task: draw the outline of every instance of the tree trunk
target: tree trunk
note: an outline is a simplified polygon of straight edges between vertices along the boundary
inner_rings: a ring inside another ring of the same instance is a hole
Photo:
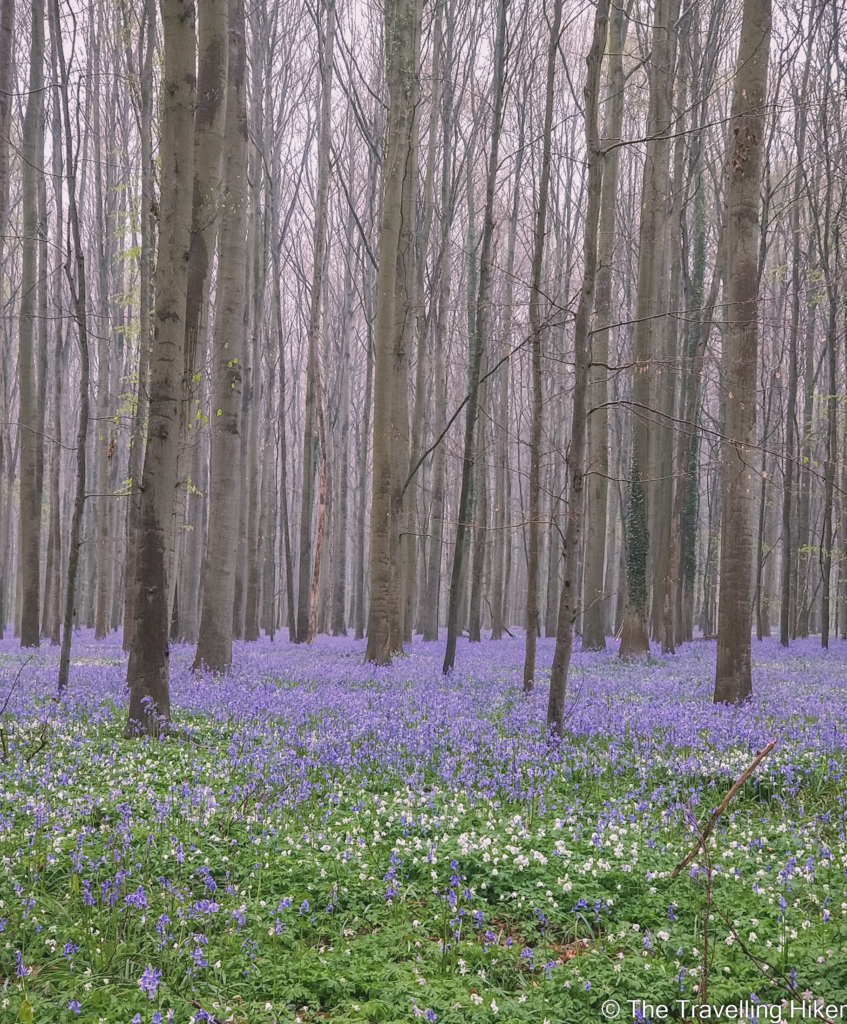
[[[377,283],[376,316],[374,330],[374,399],[370,566],[371,588],[365,659],[380,665],[390,663],[392,652],[402,648],[402,632],[398,635],[402,597],[401,553],[402,505],[397,506],[405,481],[396,475],[408,471],[408,423],[398,419],[404,413],[407,382],[404,373],[406,331],[403,324],[414,312],[405,308],[399,294],[406,292],[398,278],[407,271],[398,263],[405,250],[403,216],[409,205],[404,183],[413,177],[416,115],[415,102],[419,57],[421,10],[420,0],[390,0],[385,7],[386,70],[389,98]],[[406,440],[405,458],[399,458]]]
[[[602,61],[606,41],[609,0],[598,0],[595,15],[592,44],[587,59],[587,77],[584,93],[587,175],[587,206],[584,237],[585,257],[583,277],[574,324],[574,381],[569,469],[568,514],[564,544],[564,576],[559,608],[558,629],[552,666],[547,712],[547,729],[559,739],[563,737],[567,678],[572,652],[574,624],[581,595],[575,575],[582,523],[585,444],[587,421],[586,401],[589,375],[590,323],[598,261],[598,236],[603,168],[601,159],[598,122],[599,86]]]
[[[788,648],[791,626],[791,588],[795,556],[792,507],[794,499],[795,473],[795,432],[798,380],[798,343],[801,297],[801,257],[802,251],[801,216],[804,175],[799,170],[804,167],[807,123],[807,106],[806,99],[811,61],[807,53],[799,95],[795,97],[795,119],[796,169],[791,212],[791,229],[792,251],[791,264],[792,284],[791,317],[789,330],[788,385],[784,450],[782,513],[782,558],[780,624],[780,644]],[[815,0],[812,0],[809,16],[809,25],[814,21]]]
[[[518,139],[514,173],[514,186],[508,234],[504,287],[503,315],[500,346],[501,364],[499,372],[499,402],[496,433],[497,451],[495,473],[492,599],[492,639],[500,640],[507,625],[505,620],[506,598],[508,589],[507,552],[508,541],[507,514],[508,459],[509,443],[509,403],[510,359],[514,311],[514,270],[517,230],[521,193],[521,180],[525,147],[526,96],[518,102]]]
[[[633,479],[630,485],[630,499],[635,502],[627,519],[627,601],[619,654],[624,660],[649,653],[648,621],[648,574],[650,545],[651,499],[653,488],[651,472],[655,459],[652,449],[651,403],[655,388],[651,387],[651,362],[660,349],[656,335],[665,328],[657,318],[666,311],[662,307],[666,266],[666,208],[669,192],[669,157],[670,95],[673,72],[671,27],[674,19],[670,8],[679,9],[676,0],[656,0],[652,40],[646,153],[643,174],[637,281],[632,348],[633,352],[632,411],[633,419]]]
[[[497,33],[494,56],[491,148],[489,157],[486,186],[486,199],[480,261],[480,276],[474,335],[475,342],[470,361],[463,452],[463,463],[447,621],[447,641],[443,669],[445,674],[453,668],[464,578],[464,564],[467,552],[465,538],[471,506],[471,496],[480,374],[490,315],[491,256],[494,230],[494,200],[499,159],[499,148],[503,109],[507,22],[507,0],[500,0],[498,8]]]
[[[541,372],[541,277],[545,242],[551,154],[553,106],[556,62],[561,22],[562,0],[554,0],[552,25],[548,44],[542,162],[535,227],[529,303],[531,368],[532,372],[532,416],[531,425],[528,516],[529,517],[527,579],[525,656],[523,675],[523,692],[529,692],[534,688],[539,613],[538,598],[540,465],[543,419],[543,396]]]
[[[127,541],[123,625],[123,650],[131,650],[135,620],[137,554],[140,538],[140,515],[141,483],[145,442],[144,429],[148,411],[149,367],[152,342],[151,315],[153,303],[152,270],[152,257],[155,247],[155,229],[153,213],[154,195],[154,170],[152,150],[152,119],[153,55],[156,37],[155,0],[146,0],[140,42],[144,39],[140,81],[140,133],[141,169],[139,281],[139,328],[137,397],[131,435],[128,472],[130,484],[130,497],[127,515]]]
[[[179,624],[181,639],[196,644],[199,627],[202,545],[207,496],[199,483],[206,470],[200,465],[204,454],[199,435],[203,422],[201,407],[202,380],[206,355],[212,265],[221,210],[222,164],[225,125],[228,52],[228,0],[210,0],[199,5],[197,22],[198,58],[197,103],[194,116],[194,164],[191,235],[186,302],[183,396],[181,411],[177,502],[174,517],[175,531],[186,529],[180,561],[180,597]]]
[[[4,267],[8,227],[9,185],[9,150],[14,67],[15,0],[3,0],[0,4],[0,267]],[[5,478],[8,471],[7,458],[7,446],[9,437],[7,384],[6,380],[7,368],[0,358],[0,478]],[[7,578],[7,554],[9,543],[10,518],[7,514],[9,490],[6,501],[0,494],[0,576],[4,582]],[[0,582],[0,640],[4,637],[6,622],[5,584]]]
[[[603,156],[601,209],[598,233],[598,266],[597,270],[594,331],[591,337],[591,373],[588,398],[588,484],[587,493],[582,643],[585,650],[605,650],[604,566],[606,549],[609,461],[608,391],[610,326],[612,321],[616,198],[620,148],[616,146]],[[624,99],[623,49],[627,36],[628,16],[623,7],[615,6],[609,19],[608,59],[608,109],[604,131],[604,145],[614,144],[621,139]]]
[[[76,176],[69,105],[69,87],[66,64],[62,46],[57,43],[56,49],[59,65],[59,98],[61,103],[65,145],[65,166],[70,225],[76,274],[72,273],[69,256],[65,269],[74,303],[75,318],[77,322],[80,357],[79,392],[79,413],[76,449],[76,472],[75,491],[68,550],[68,561],[66,574],[65,611],[58,674],[58,691],[60,695],[68,685],[72,634],[76,597],[76,582],[82,536],[81,532],[85,495],[86,471],[86,446],[89,416],[89,355],[88,350],[86,270],[77,205]],[[53,0],[53,26],[61,25],[59,0]]]
[[[347,220],[343,301],[339,360],[340,392],[339,398],[337,507],[334,512],[333,524],[332,635],[347,636],[346,606],[347,602],[347,527],[348,523],[350,391],[351,356],[350,341],[353,332],[355,288],[353,274],[353,262],[355,258],[354,235],[354,208],[349,206]],[[355,165],[351,144],[348,171],[350,196],[355,193]],[[348,127],[348,138],[352,141],[352,128]]]
[[[756,397],[758,350],[758,257],[760,197],[771,16],[771,0],[745,0],[733,99],[726,208],[727,294],[728,322],[721,361],[725,387],[725,420],[722,452],[723,474],[718,639],[714,702],[739,704],[751,696],[751,622],[753,465],[750,455],[756,443]]]
[[[209,517],[200,630],[193,667],[220,673],[228,671],[232,660],[233,608],[240,508],[242,405],[242,352],[246,298],[245,285],[248,205],[247,156],[249,144],[246,93],[246,52],[244,0],[229,0],[229,51],[224,156],[223,214],[220,227],[215,325],[212,343],[211,436],[209,495]]]
[[[19,568],[21,582],[20,639],[22,647],[38,647],[40,642],[39,599],[40,565],[41,491],[38,482],[37,465],[42,458],[43,439],[38,430],[38,373],[36,340],[37,304],[40,288],[46,287],[46,281],[38,285],[38,189],[43,170],[44,130],[44,0],[32,0],[32,26],[29,69],[29,89],[23,126],[21,147],[22,165],[22,243],[19,327],[18,377],[20,412],[20,467]]]
[[[127,672],[130,700],[126,733],[131,736],[140,731],[157,735],[170,720],[169,680],[167,555],[177,477],[178,432],[184,358],[185,311],[193,170],[193,120],[196,94],[194,8],[187,0],[161,0],[165,49],[161,118],[161,229],[156,274],[155,330],[151,354],[148,434],[142,479],[139,515],[139,541],[136,558],[133,642]]]

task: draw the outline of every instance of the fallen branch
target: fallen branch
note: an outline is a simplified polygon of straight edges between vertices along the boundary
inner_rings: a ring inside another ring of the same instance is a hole
[[[682,869],[686,867],[694,858],[701,847],[705,845],[706,840],[716,824],[720,816],[741,787],[760,763],[774,748],[777,741],[773,740],[758,752],[753,760],[744,772],[731,788],[709,819],[706,825],[702,830],[698,830],[698,840],[686,856],[673,870],[670,874],[670,879],[676,878]]]

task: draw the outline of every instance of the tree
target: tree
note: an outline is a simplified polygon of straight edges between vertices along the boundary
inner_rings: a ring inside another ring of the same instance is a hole
[[[199,627],[200,567],[205,499],[199,486],[202,453],[198,429],[202,421],[198,384],[205,361],[213,258],[221,213],[222,169],[227,99],[228,59],[229,52],[227,0],[205,0],[197,9],[198,63],[197,104],[194,117],[194,169],[191,234],[186,301],[183,401],[181,408],[177,504],[175,510],[174,533],[180,529],[187,502],[187,529],[181,567],[179,620],[180,636],[190,642],[197,641]],[[176,587],[176,575],[173,571],[170,588]],[[174,553],[177,548],[176,535],[171,542]]]
[[[574,324],[574,388],[572,409],[571,440],[568,462],[570,481],[568,517],[565,533],[563,557],[565,571],[559,608],[555,650],[552,664],[547,713],[547,729],[558,738],[563,736],[567,678],[572,651],[574,626],[580,594],[576,569],[582,523],[585,444],[587,423],[586,401],[588,384],[590,342],[589,338],[591,313],[594,305],[594,290],[597,272],[597,241],[603,173],[599,139],[598,112],[600,74],[607,33],[609,0],[598,0],[595,15],[592,43],[586,59],[587,76],[584,94],[584,113],[588,180],[585,225],[585,258],[582,282]]]
[[[193,667],[225,673],[232,661],[233,609],[239,518],[241,503],[242,360],[248,215],[247,155],[249,143],[246,92],[246,53],[244,0],[229,0],[229,50],[224,148],[224,182],[217,284],[216,312],[212,351],[210,503],[204,591],[197,649]]]
[[[624,106],[623,47],[627,36],[628,12],[617,6],[611,11],[608,35],[608,104],[604,132],[606,145],[611,147],[603,156],[601,209],[598,230],[598,261],[595,303],[595,326],[591,342],[588,424],[588,483],[586,495],[586,535],[583,610],[583,647],[589,650],[603,650],[605,646],[604,567],[606,548],[609,461],[608,450],[609,418],[608,412],[609,342],[613,296],[613,269],[618,171],[621,149],[615,144],[621,137]]]
[[[529,304],[530,330],[530,348],[532,372],[532,418],[530,445],[528,558],[527,579],[525,655],[523,678],[524,692],[533,690],[536,664],[536,640],[538,633],[538,597],[540,464],[543,420],[543,403],[541,349],[541,276],[545,241],[551,154],[553,106],[556,62],[561,24],[562,0],[555,0],[548,47],[542,160],[535,228]]]
[[[20,516],[19,536],[22,595],[20,633],[21,647],[38,647],[40,640],[40,617],[39,598],[40,564],[41,487],[37,469],[43,445],[42,434],[38,429],[38,363],[36,347],[37,303],[39,291],[46,287],[46,281],[38,281],[38,193],[43,172],[44,134],[44,0],[33,0],[29,74],[29,87],[22,139],[22,267],[19,330],[18,378],[20,394]]]
[[[402,509],[397,503],[405,480],[397,480],[397,473],[408,471],[408,449],[401,459],[398,454],[408,436],[408,423],[398,422],[397,392],[406,389],[403,324],[412,311],[403,307],[398,278],[398,266],[403,228],[404,184],[414,159],[415,81],[418,71],[421,11],[420,0],[387,0],[385,10],[386,76],[389,96],[377,281],[376,318],[374,328],[374,354],[373,483],[371,510],[371,583],[366,660],[379,664],[389,664],[392,653],[402,649],[403,637],[400,610],[402,595],[400,538]]]
[[[195,57],[195,12],[192,0],[161,0],[164,43],[163,95],[161,109],[161,225],[156,272],[155,326],[150,360],[149,419],[139,506],[139,535],[135,571],[134,628],[127,673],[130,698],[126,731],[128,737],[140,732],[158,735],[170,722],[167,557],[177,471],[178,432],[184,358],[186,293],[193,185],[193,125],[196,96]]]
[[[725,412],[722,452],[723,472],[718,639],[714,702],[739,704],[751,695],[752,554],[752,525],[755,469],[752,456],[756,441],[756,395],[759,333],[758,280],[760,194],[771,23],[771,0],[745,0],[735,78],[727,168],[728,179],[725,218],[726,254],[726,305],[728,316],[722,359]]]
[[[459,626],[459,611],[464,583],[464,567],[467,554],[466,535],[471,509],[471,492],[474,464],[475,435],[481,371],[490,315],[490,290],[492,274],[492,249],[494,230],[494,197],[499,166],[499,148],[503,114],[508,0],[499,0],[494,56],[491,142],[486,179],[486,198],[480,257],[480,275],[475,324],[471,332],[472,344],[470,354],[461,480],[447,622],[447,640],[442,672],[447,673],[453,667]]]

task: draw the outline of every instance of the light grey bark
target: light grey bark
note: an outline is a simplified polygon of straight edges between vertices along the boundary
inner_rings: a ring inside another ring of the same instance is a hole
[[[190,0],[161,0],[165,50],[161,112],[161,228],[156,274],[155,330],[150,362],[150,391],[148,427],[139,511],[139,539],[135,569],[134,628],[127,673],[130,696],[127,727],[128,736],[140,731],[158,735],[170,720],[167,557],[177,477],[178,432],[184,352],[185,312],[193,171],[193,118],[196,94],[194,8]]]
[[[588,398],[588,477],[586,495],[585,565],[583,587],[583,648],[589,650],[603,650],[605,646],[604,570],[606,557],[609,457],[608,395],[610,336],[613,305],[613,265],[615,248],[616,193],[621,149],[613,144],[621,139],[624,104],[624,84],[623,52],[629,23],[628,14],[621,5],[611,10],[609,25],[607,80],[608,88],[603,144],[615,146],[604,155],[600,220],[598,231],[598,265],[596,286],[594,331],[591,340],[591,365]],[[612,549],[608,557],[615,557]]]
[[[678,8],[678,0],[657,0],[654,11],[649,79],[649,106],[646,132],[647,140],[642,182],[642,197],[632,352],[633,368],[632,395],[633,434],[633,458],[631,492],[634,500],[643,502],[643,512],[628,516],[628,593],[619,657],[628,658],[649,654],[647,588],[650,544],[649,524],[653,522],[651,509],[652,479],[656,466],[654,454],[651,450],[654,418],[651,414],[651,402],[655,392],[651,385],[653,359],[661,349],[658,333],[664,326],[655,318],[661,313],[666,267],[665,225],[669,185],[670,84],[673,76],[671,27],[673,23],[672,10]]]
[[[529,522],[528,537],[525,659],[523,673],[523,688],[526,693],[533,689],[536,669],[536,642],[539,630],[538,592],[540,493],[540,467],[543,421],[543,403],[541,345],[542,326],[541,293],[542,270],[546,235],[546,226],[550,171],[555,70],[562,13],[562,0],[555,0],[547,58],[546,91],[541,172],[534,233],[529,306],[532,389],[528,518]]]
[[[408,470],[408,422],[399,421],[407,388],[404,320],[410,312],[398,298],[402,283],[397,278],[407,270],[398,263],[404,251],[403,213],[409,202],[403,188],[414,162],[416,109],[414,104],[419,60],[421,0],[388,0],[385,7],[386,75],[389,97],[377,282],[376,317],[374,329],[374,398],[370,562],[370,597],[366,659],[380,665],[390,663],[392,652],[402,649],[402,578],[400,533],[402,529],[402,502],[398,503],[405,480],[397,477]]]
[[[179,632],[183,640],[194,644],[198,639],[200,605],[200,581],[207,496],[199,483],[206,470],[201,465],[205,453],[199,435],[203,428],[202,379],[206,357],[212,265],[221,210],[222,162],[226,109],[226,91],[228,60],[228,0],[205,0],[198,7],[197,31],[198,51],[197,102],[194,117],[194,170],[192,192],[192,217],[186,304],[183,400],[181,409],[177,504],[175,508],[172,550],[176,552],[180,531],[183,535],[179,565]],[[173,573],[171,582],[175,587],[177,573]]]
[[[559,610],[559,624],[551,672],[547,714],[547,727],[551,735],[562,739],[564,728],[567,678],[572,652],[574,624],[578,610],[580,592],[575,572],[582,525],[584,468],[587,411],[586,406],[589,365],[589,335],[598,257],[597,241],[603,168],[600,156],[598,117],[600,72],[606,39],[609,7],[608,0],[597,0],[592,42],[587,59],[587,75],[584,98],[587,173],[587,207],[585,221],[585,257],[583,278],[574,323],[574,386],[572,404],[571,444],[569,459],[568,517],[565,529],[564,552],[564,575]]]
[[[503,315],[500,342],[500,358],[498,408],[496,431],[497,454],[495,472],[493,526],[494,531],[492,561],[492,639],[501,639],[507,625],[505,613],[507,602],[510,550],[507,510],[507,494],[509,467],[509,406],[511,361],[506,358],[511,351],[513,340],[515,254],[523,168],[527,98],[524,94],[517,103],[518,131],[511,213],[509,221],[504,284]]]
[[[220,224],[215,324],[212,342],[211,438],[208,527],[203,596],[198,643],[193,666],[220,673],[228,670],[232,660],[233,610],[241,485],[242,373],[245,305],[245,267],[247,259],[248,184],[247,179],[248,127],[246,88],[246,50],[244,0],[229,0],[229,49],[224,154],[223,212]]]
[[[77,187],[69,102],[69,85],[63,47],[56,45],[59,67],[57,100],[61,103],[63,136],[65,145],[65,170],[70,228],[73,246],[74,268],[71,269],[70,254],[65,268],[71,293],[73,297],[80,355],[79,392],[79,413],[76,443],[76,471],[75,490],[68,549],[64,617],[57,683],[59,695],[68,685],[73,622],[76,602],[76,582],[80,556],[82,519],[84,510],[86,474],[87,438],[89,420],[89,363],[87,317],[87,291],[85,257],[82,242],[77,203]],[[59,0],[53,0],[53,26],[61,25]]]
[[[29,60],[28,93],[21,142],[22,223],[22,265],[20,290],[18,368],[20,437],[19,480],[20,491],[19,552],[19,571],[21,582],[20,635],[21,647],[38,647],[40,640],[39,602],[40,582],[41,489],[38,485],[37,465],[42,457],[42,437],[38,429],[38,405],[37,306],[39,293],[38,268],[38,190],[43,171],[44,130],[44,0],[32,0],[32,27]]]
[[[751,621],[753,469],[751,451],[756,442],[756,374],[758,358],[758,264],[760,197],[771,24],[771,0],[744,0],[740,43],[734,87],[726,205],[727,301],[729,320],[724,337],[722,367],[725,392],[724,439],[722,445],[723,479],[717,657],[714,702],[739,704],[751,695]]]
[[[153,303],[152,269],[155,244],[154,201],[154,169],[152,148],[153,60],[156,35],[155,0],[145,0],[144,13],[139,40],[139,48],[143,53],[140,63],[139,107],[141,171],[139,272],[139,330],[136,405],[132,423],[128,469],[130,492],[126,526],[127,544],[123,622],[123,650],[131,650],[135,621],[137,555],[140,539],[140,505],[145,437],[144,428],[148,411],[148,384],[152,334],[151,314]]]
[[[443,669],[445,674],[451,670],[455,661],[456,641],[460,625],[459,616],[464,584],[464,566],[467,553],[466,534],[471,506],[471,498],[480,376],[491,313],[489,306],[492,274],[491,260],[494,230],[494,201],[499,163],[499,151],[503,112],[507,29],[506,0],[501,0],[498,9],[493,68],[492,129],[486,180],[486,197],[480,256],[480,274],[475,326],[473,331],[474,345],[470,360],[464,437],[461,486],[459,499],[447,621],[447,641]]]

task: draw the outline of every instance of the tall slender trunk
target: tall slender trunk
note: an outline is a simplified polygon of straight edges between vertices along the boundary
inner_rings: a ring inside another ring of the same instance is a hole
[[[51,449],[50,472],[50,516],[48,530],[48,562],[45,582],[45,600],[41,634],[49,636],[52,645],[59,645],[61,638],[61,605],[62,521],[60,483],[62,452],[62,431],[64,360],[62,302],[62,257],[60,247],[56,245],[53,256],[51,299],[53,306],[54,329],[52,431],[53,443]],[[48,10],[51,41],[51,81],[54,97],[51,125],[52,169],[55,211],[55,237],[61,238],[64,225],[64,193],[62,147],[62,126],[58,71],[57,35],[52,4]],[[0,609],[0,632],[2,629],[2,609]],[[2,529],[0,529],[0,545],[2,545]]]
[[[135,617],[137,553],[140,539],[140,502],[145,438],[144,426],[147,419],[149,386],[148,382],[152,335],[151,315],[153,303],[152,261],[155,244],[155,230],[153,214],[154,192],[154,174],[152,150],[152,116],[153,54],[156,37],[155,0],[146,0],[140,41],[143,52],[140,77],[140,143],[141,165],[139,282],[139,323],[137,400],[132,426],[128,470],[130,493],[126,527],[127,541],[123,625],[123,650],[129,651],[132,645]]]
[[[196,94],[194,5],[187,0],[161,0],[165,50],[161,112],[161,229],[156,274],[155,329],[150,361],[150,392],[147,441],[142,478],[139,514],[139,538],[135,568],[134,628],[127,673],[130,698],[126,731],[129,736],[141,731],[158,735],[170,720],[168,655],[168,598],[167,557],[177,477],[178,431],[184,357],[185,311],[193,171],[193,120]]]
[[[818,286],[807,282],[807,303],[804,339],[804,385],[799,488],[797,518],[797,554],[794,587],[795,622],[793,632],[794,637],[807,637],[809,632],[811,551],[811,468],[815,387],[816,383],[815,348],[816,301],[813,296]],[[809,245],[808,265],[811,270],[816,265],[814,234]]]
[[[247,179],[248,127],[246,92],[246,50],[244,0],[229,0],[229,47],[226,116],[224,136],[224,172],[223,213],[220,226],[215,324],[212,345],[211,435],[208,530],[205,563],[203,600],[194,669],[203,667],[214,672],[227,672],[232,660],[233,609],[240,500],[242,432],[242,355],[246,298],[244,285],[247,254],[248,183]]]
[[[538,591],[540,492],[540,466],[543,419],[543,398],[541,352],[542,315],[541,306],[541,283],[546,231],[552,137],[552,125],[556,59],[561,25],[562,0],[555,0],[547,56],[546,91],[541,172],[534,236],[529,305],[532,390],[528,517],[529,521],[528,540],[525,656],[523,674],[523,688],[526,693],[533,689],[536,669],[536,642],[539,624]]]
[[[475,342],[470,361],[463,450],[463,463],[447,621],[447,640],[443,669],[446,674],[454,665],[464,578],[464,565],[466,557],[466,533],[470,513],[480,372],[490,317],[491,258],[494,232],[494,200],[499,159],[499,149],[503,110],[507,23],[507,0],[499,0],[494,58],[491,145],[487,172],[485,209],[480,258],[480,276],[474,335]]]
[[[608,393],[610,332],[613,304],[613,269],[615,242],[616,198],[620,148],[616,146],[604,154],[600,219],[598,230],[598,263],[596,287],[594,332],[591,337],[591,364],[588,400],[588,484],[587,491],[582,643],[585,650],[603,650],[605,646],[604,566],[606,553],[609,459]],[[604,130],[604,145],[614,144],[621,139],[624,101],[623,48],[627,38],[628,14],[622,6],[615,6],[610,14],[608,37],[608,105]]]
[[[350,368],[350,342],[353,330],[355,293],[353,271],[355,255],[354,234],[355,224],[353,207],[349,207],[345,231],[345,267],[339,362],[340,385],[339,390],[338,430],[337,503],[333,518],[332,629],[333,636],[346,636],[347,628],[346,608],[347,602],[347,538],[349,483]],[[352,197],[355,189],[355,166],[352,146],[351,145],[348,169],[348,190]],[[348,138],[352,138],[352,121],[348,119]]]
[[[631,498],[635,503],[627,521],[627,600],[620,646],[620,658],[630,658],[649,653],[648,620],[648,577],[650,546],[651,503],[655,458],[650,409],[655,390],[651,383],[651,363],[661,350],[661,333],[665,328],[657,318],[663,313],[664,280],[667,264],[666,232],[670,149],[668,134],[670,123],[670,95],[673,76],[672,39],[673,11],[678,10],[678,0],[656,0],[652,36],[646,153],[642,181],[642,204],[639,231],[639,249],[632,348],[633,372],[632,390],[633,448]]]
[[[793,509],[795,480],[796,416],[798,381],[798,339],[800,320],[801,290],[801,258],[802,252],[801,215],[804,175],[799,170],[804,167],[807,124],[807,108],[806,99],[811,62],[807,54],[799,93],[795,98],[795,122],[796,168],[791,213],[791,237],[792,245],[791,268],[791,315],[789,331],[788,380],[784,453],[782,511],[782,562],[780,618],[780,644],[788,648],[791,623],[791,588],[795,556],[793,524]],[[809,16],[810,25],[814,19],[815,0],[812,0]]]
[[[9,184],[9,151],[14,65],[15,0],[3,0],[0,4],[0,268],[4,267],[8,226]],[[0,479],[8,473],[7,450],[9,439],[7,382],[5,361],[0,358]],[[7,514],[8,503],[0,494],[0,577],[4,582],[7,578],[7,554],[9,543],[10,518]],[[0,640],[4,637],[6,622],[5,585],[0,582]],[[4,274],[0,270],[0,283],[5,290]]]
[[[574,323],[574,381],[569,469],[568,514],[564,544],[564,576],[559,608],[558,629],[552,666],[547,712],[547,729],[558,738],[563,737],[567,678],[572,652],[574,624],[581,595],[575,574],[582,524],[585,445],[587,422],[586,402],[589,376],[590,320],[593,307],[598,255],[598,236],[603,168],[600,151],[598,116],[600,74],[607,33],[609,0],[598,0],[595,15],[592,44],[587,59],[587,77],[584,93],[587,175],[587,208],[585,222],[585,257],[583,277]]]
[[[824,466],[824,494],[823,525],[821,543],[822,594],[821,605],[821,646],[827,649],[829,645],[832,563],[833,561],[833,512],[837,446],[836,376],[837,372],[837,318],[839,291],[832,277],[832,269],[827,258],[827,289],[829,302],[827,336],[828,386],[826,400],[826,458]],[[839,264],[837,244],[834,263]]]
[[[179,569],[180,583],[179,631],[182,639],[194,644],[198,639],[200,604],[200,580],[207,495],[199,484],[206,470],[201,464],[204,454],[200,438],[203,421],[201,409],[202,382],[206,355],[212,266],[221,208],[222,173],[228,56],[228,0],[206,0],[198,6],[197,32],[198,58],[197,103],[194,116],[194,170],[192,192],[192,216],[186,301],[183,395],[181,410],[177,501],[175,506],[172,552],[176,552],[179,532],[184,530]],[[173,573],[171,582],[175,587],[177,574]]]
[[[402,497],[405,480],[397,477],[408,473],[407,352],[408,329],[404,326],[412,311],[405,306],[407,271],[412,270],[400,262],[409,251],[402,221],[410,209],[409,191],[414,181],[417,78],[419,61],[421,0],[390,0],[385,6],[386,74],[389,96],[380,234],[374,348],[373,466],[371,512],[370,575],[371,588],[366,659],[380,665],[390,663],[392,652],[402,648]]]
[[[318,451],[317,424],[317,382],[324,278],[326,258],[328,212],[329,166],[331,141],[331,105],[335,24],[335,0],[326,0],[326,24],[322,45],[321,80],[322,84],[320,129],[318,139],[318,172],[315,190],[315,218],[309,323],[307,338],[307,367],[306,404],[304,421],[298,575],[297,622],[296,635],[298,643],[308,639],[313,569],[312,522],[314,499],[314,480]]]
[[[38,429],[38,365],[36,337],[38,295],[46,283],[38,284],[38,190],[43,171],[44,129],[44,0],[32,0],[32,25],[29,66],[29,87],[22,133],[22,266],[20,292],[18,370],[20,439],[19,484],[20,488],[19,553],[19,571],[21,582],[20,639],[22,647],[37,647],[40,641],[39,600],[40,566],[41,496],[38,478],[38,463],[42,460],[43,438]]]
[[[434,329],[433,352],[434,409],[433,432],[435,438],[440,438],[446,428],[446,381],[444,363],[444,351],[450,307],[452,260],[451,233],[453,208],[452,185],[453,139],[453,95],[452,82],[448,71],[444,76],[442,92],[442,157],[440,191],[441,198],[440,249],[438,271],[438,303]],[[429,520],[427,583],[423,637],[427,641],[437,641],[438,635],[445,506],[445,457],[443,444],[438,444],[433,454],[431,477],[432,493]],[[448,9],[442,66],[446,69],[452,68],[452,14]]]
[[[471,572],[468,630],[470,642],[481,642],[481,634],[483,615],[483,596],[488,514],[488,477],[485,459],[486,439],[485,420],[481,418],[478,424],[474,490],[475,531]],[[483,381],[480,385],[479,405],[481,410],[485,410],[488,391],[487,382]],[[486,363],[484,361],[482,369],[484,373]]]
[[[97,269],[97,299],[100,325],[97,334],[96,424],[94,457],[92,461],[95,474],[94,528],[96,535],[95,560],[95,638],[105,638],[108,629],[107,618],[111,561],[108,556],[110,502],[107,496],[108,489],[110,429],[109,424],[109,391],[111,380],[112,338],[110,291],[111,248],[110,239],[112,227],[108,222],[112,196],[107,170],[104,195],[104,163],[106,148],[102,127],[104,118],[111,125],[114,114],[111,99],[112,91],[104,81],[106,96],[101,95],[101,53],[100,42],[104,34],[103,6],[98,7],[96,29],[92,18],[93,56],[94,73],[92,77],[93,139],[95,154],[93,164]]]
[[[81,543],[81,531],[85,497],[86,469],[86,449],[89,415],[89,354],[88,349],[86,268],[77,205],[77,187],[69,104],[69,87],[66,64],[62,46],[56,43],[59,66],[59,100],[61,104],[63,133],[65,144],[65,171],[71,236],[73,241],[74,275],[70,262],[70,254],[65,268],[73,300],[80,353],[79,396],[79,413],[76,446],[76,471],[75,492],[70,531],[66,577],[65,606],[57,685],[59,694],[68,686],[73,621],[76,601],[76,582]],[[53,25],[57,27],[61,24],[59,0],[53,0]]]
[[[752,694],[751,665],[751,619],[753,470],[750,454],[756,443],[756,394],[758,351],[758,264],[760,197],[771,16],[771,0],[744,0],[741,32],[733,102],[726,205],[727,301],[729,316],[722,356],[722,368],[725,384],[725,418],[722,451],[723,475],[718,636],[714,702],[739,704]]]
[[[499,372],[499,399],[496,434],[497,452],[496,459],[493,528],[492,629],[492,639],[501,639],[507,625],[505,612],[508,587],[508,562],[507,491],[508,481],[510,360],[506,358],[511,351],[514,310],[514,271],[518,218],[521,195],[521,180],[524,152],[526,96],[518,104],[518,141],[514,172],[514,186],[508,234],[504,288],[503,315],[500,345],[502,363]]]

